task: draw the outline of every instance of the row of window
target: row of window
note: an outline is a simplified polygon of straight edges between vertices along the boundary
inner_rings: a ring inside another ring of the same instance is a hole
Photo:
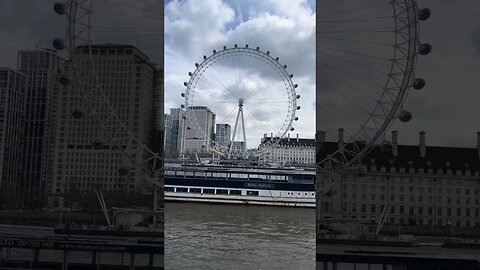
[[[222,189],[202,188],[196,188],[174,187],[165,187],[165,192],[189,193],[198,194],[207,194],[228,195],[242,195],[242,191],[241,190],[231,189],[230,190],[226,189]],[[248,190],[244,195],[255,196],[259,196],[259,191],[252,191]]]
[[[205,172],[201,171],[197,172],[187,171],[182,171],[166,170],[164,174],[168,176],[185,177],[206,178],[229,179],[239,179],[262,180],[267,180],[274,181],[285,182],[289,180],[293,180],[297,182],[302,182],[302,181],[310,183],[314,181],[314,175],[279,175],[267,174],[245,173],[239,173],[217,172]]]
[[[460,194],[469,195],[475,192],[475,196],[479,194],[479,189],[474,189],[474,187],[459,188],[449,187],[443,187],[441,186],[436,188],[436,192],[439,194],[445,193],[448,194],[452,194],[454,190],[456,195],[462,195]],[[431,186],[425,186],[408,186],[408,191],[408,192],[412,193],[416,191],[422,194],[425,192],[432,193],[434,192],[434,188]],[[357,190],[360,185],[362,191],[366,191],[368,185],[366,184],[357,185],[356,182],[352,184],[343,184],[343,189],[346,190],[352,189],[353,190]],[[393,185],[389,185],[389,190],[394,193],[397,189],[401,193],[407,191],[407,187],[404,185]],[[374,193],[378,187],[374,184],[371,184],[369,189]],[[379,185],[380,191],[386,191],[386,185]]]
[[[432,215],[442,216],[446,216],[451,217],[453,213],[457,217],[465,217],[469,218],[474,216],[478,218],[479,212],[477,208],[463,208],[441,207],[437,207],[437,211],[435,214],[433,207],[414,206],[410,206],[406,207],[403,205],[398,206],[393,205],[390,209],[389,213],[392,214],[408,215],[412,216],[417,215],[424,216],[422,215],[434,216]],[[345,212],[356,212],[376,214],[384,212],[385,205],[370,204],[369,210],[367,204],[357,204],[353,203],[349,205],[348,203],[344,202],[342,205],[342,210]]]

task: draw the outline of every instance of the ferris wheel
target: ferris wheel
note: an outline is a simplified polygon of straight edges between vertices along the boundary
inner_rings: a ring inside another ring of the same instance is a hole
[[[317,129],[317,141],[325,141],[325,135],[338,134],[338,139],[331,136],[330,140],[338,140],[338,147],[330,149],[323,147],[317,150],[317,164],[318,178],[317,185],[318,199],[331,198],[335,192],[335,178],[347,171],[356,171],[361,174],[366,170],[361,164],[362,158],[376,145],[389,145],[385,133],[397,118],[403,123],[412,120],[412,113],[405,108],[405,101],[410,89],[420,90],[426,85],[425,80],[415,74],[418,55],[428,55],[432,49],[430,44],[420,42],[420,22],[430,18],[430,9],[418,9],[416,0],[329,0],[318,3],[317,24]]]
[[[182,153],[196,150],[193,146],[203,143],[202,147],[205,152],[213,152],[227,158],[233,158],[265,155],[271,148],[276,146],[289,131],[294,131],[293,123],[299,119],[295,115],[296,111],[302,108],[296,103],[300,96],[295,92],[298,85],[293,83],[292,79],[294,75],[287,72],[287,65],[281,65],[279,57],[273,57],[269,51],[263,51],[258,47],[240,46],[236,44],[230,47],[226,46],[219,50],[213,50],[211,56],[204,55],[202,63],[195,63],[195,70],[188,73],[190,79],[184,83],[185,89],[181,94],[185,101],[181,106],[185,111],[183,116],[184,120],[184,141],[182,145]],[[201,110],[208,112],[211,116],[215,115],[215,122],[228,125],[228,132],[222,134],[218,128],[214,138],[213,133],[213,126],[209,125],[207,117]]]
[[[162,45],[163,30],[158,28],[151,28],[152,22],[157,22],[163,18],[161,2],[151,0],[136,4],[130,1],[114,0],[68,0],[63,3],[59,2],[55,3],[54,10],[58,15],[65,16],[66,24],[65,37],[54,39],[53,46],[56,50],[65,52],[68,60],[65,72],[59,76],[59,82],[65,86],[73,85],[72,90],[79,91],[83,103],[71,110],[72,121],[94,120],[99,133],[96,138],[92,138],[93,147],[111,146],[123,152],[131,163],[118,166],[118,175],[128,175],[133,167],[142,173],[146,187],[153,187],[154,199],[154,210],[157,210],[157,202],[163,198],[163,160],[159,149],[151,150],[125,123],[125,113],[120,113],[108,96],[100,75],[99,64],[95,59],[97,52],[92,48],[99,44],[107,46],[117,43],[134,45],[145,52],[154,49],[159,55],[163,53]],[[155,70],[153,75],[156,79],[160,86],[163,71],[161,67]],[[135,145],[134,151],[127,145]]]

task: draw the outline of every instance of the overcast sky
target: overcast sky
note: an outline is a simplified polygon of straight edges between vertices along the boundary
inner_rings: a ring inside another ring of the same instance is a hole
[[[480,2],[476,0],[453,1],[449,0],[418,0],[420,7],[429,7],[432,11],[432,17],[427,21],[422,23],[421,34],[422,41],[431,43],[434,49],[428,57],[420,57],[416,73],[427,80],[427,86],[421,91],[412,90],[406,102],[406,108],[413,112],[413,119],[408,124],[397,122],[393,128],[399,130],[400,143],[418,144],[418,132],[424,130],[427,134],[427,144],[476,147],[476,133],[480,128],[480,107],[478,103],[480,99],[480,83],[478,76],[480,69],[480,22],[477,17],[480,12]],[[192,16],[175,16],[174,20],[194,21],[196,30],[181,39],[182,43],[177,42],[179,37],[166,40],[165,54],[181,57],[175,62],[166,62],[167,79],[166,90],[166,108],[181,104],[181,99],[177,100],[180,87],[187,78],[185,71],[192,71],[192,63],[200,61],[203,54],[209,54],[211,50],[233,42],[255,44],[270,51],[281,58],[283,63],[287,64],[302,92],[300,120],[295,129],[304,136],[314,133],[313,93],[315,78],[311,71],[316,67],[309,61],[315,57],[314,38],[309,36],[309,29],[315,25],[312,9],[314,5],[313,1],[260,1],[254,0],[230,1],[209,0],[196,2],[196,9],[208,4],[208,8]],[[18,49],[33,49],[37,45],[43,47],[51,47],[52,38],[64,35],[64,19],[52,12],[53,0],[1,0],[0,5],[0,27],[2,35],[0,46],[0,66],[16,67],[16,53]],[[156,0],[135,1],[117,0],[115,1],[139,5],[138,11],[144,21],[129,20],[130,27],[144,28],[145,32],[155,26],[155,23],[145,24],[146,16],[154,18]],[[161,54],[154,49],[155,44],[142,37],[139,43],[153,59]],[[178,1],[168,1],[166,5],[181,7]],[[122,16],[116,16],[118,21],[126,20]],[[185,5],[189,1],[179,1]],[[181,33],[180,29],[176,29],[176,33]]]
[[[211,55],[213,49],[220,50],[225,46],[232,47],[235,43],[243,47],[246,43],[252,48],[258,47],[263,51],[270,51],[273,57],[279,57],[281,65],[287,65],[288,72],[294,75],[293,81],[300,86],[295,90],[302,96],[298,102],[302,109],[296,113],[300,121],[294,122],[292,136],[298,133],[300,137],[314,138],[315,126],[315,66],[315,8],[314,1],[293,0],[267,0],[263,1],[249,0],[188,0],[184,1],[168,1],[165,6],[165,69],[166,111],[183,103],[180,93],[185,92],[184,82],[190,79],[187,74],[194,71],[194,63],[201,63],[203,55]],[[248,147],[257,146],[264,133],[276,133],[282,126],[287,116],[288,106],[287,92],[281,79],[271,67],[252,57],[221,60],[204,74],[205,80],[201,78],[195,90],[197,99],[192,105],[206,105],[216,113],[217,123],[229,123],[234,128],[238,101],[232,97],[245,98],[244,110]],[[221,93],[226,90],[220,87],[234,83],[236,89],[231,98]],[[259,87],[254,88],[252,81],[259,81]],[[250,98],[246,92],[253,92]],[[224,106],[222,101],[229,101]],[[237,138],[241,140],[237,132]]]

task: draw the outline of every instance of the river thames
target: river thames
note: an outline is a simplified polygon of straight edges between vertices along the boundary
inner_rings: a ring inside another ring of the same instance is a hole
[[[201,270],[222,269],[254,269],[258,270],[277,269],[315,269],[315,209],[276,207],[187,203],[178,203],[166,202],[165,207],[165,269],[197,269]]]

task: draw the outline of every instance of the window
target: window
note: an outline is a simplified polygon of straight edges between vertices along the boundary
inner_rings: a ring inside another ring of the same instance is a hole
[[[241,195],[241,190],[230,190],[230,195]]]
[[[215,194],[215,190],[213,189],[205,189],[207,188],[203,189],[203,193],[206,194]]]
[[[201,193],[201,189],[199,188],[190,188],[189,191],[191,193]]]
[[[216,192],[216,194],[227,195],[228,195],[228,190],[222,189],[217,189]]]
[[[259,196],[259,192],[257,191],[247,191],[247,195],[254,196]]]
[[[165,187],[164,190],[166,192],[174,192],[174,187]]]

